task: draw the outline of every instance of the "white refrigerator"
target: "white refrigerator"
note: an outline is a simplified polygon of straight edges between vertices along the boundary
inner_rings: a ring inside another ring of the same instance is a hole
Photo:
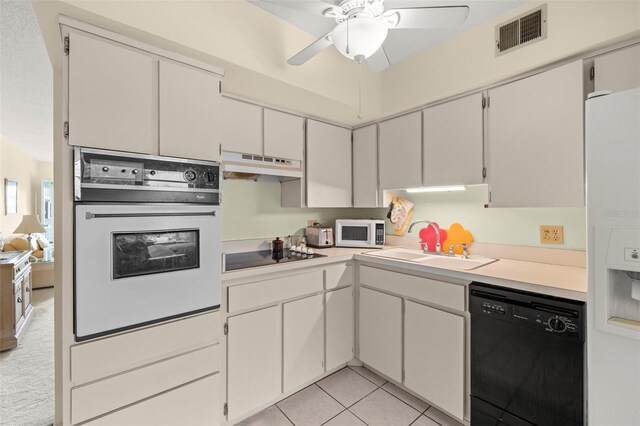
[[[594,93],[586,102],[586,167],[588,266],[587,401],[588,425],[640,425],[640,88],[616,93]]]

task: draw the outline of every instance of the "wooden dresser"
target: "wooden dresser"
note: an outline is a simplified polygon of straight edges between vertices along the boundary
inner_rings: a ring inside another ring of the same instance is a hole
[[[31,265],[29,261],[31,251],[16,252],[16,255],[5,260],[0,260],[0,351],[15,348],[25,329],[31,317],[32,312],[31,295]]]

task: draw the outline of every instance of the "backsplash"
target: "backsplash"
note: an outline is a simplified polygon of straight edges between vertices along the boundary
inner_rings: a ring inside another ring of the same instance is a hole
[[[222,213],[222,220],[223,226],[222,235],[223,241],[260,238],[268,238],[302,232],[307,225],[307,220],[316,219],[323,223],[333,227],[336,218],[384,218],[386,214],[386,209],[323,208],[319,209],[285,208],[280,207],[280,183],[276,181],[262,181],[258,182],[238,180],[225,180],[223,184]]]
[[[475,242],[580,250],[586,249],[586,221],[584,208],[484,208],[487,198],[487,187],[473,187],[463,192],[411,194],[400,192],[402,196],[415,203],[413,220],[432,220],[447,228],[454,222],[459,222],[472,232]],[[259,238],[269,238],[301,232],[309,219],[318,219],[321,223],[333,226],[336,218],[385,218],[387,209],[381,209],[313,209],[281,208],[280,203],[280,183],[273,181],[258,182],[235,180],[225,180],[223,186],[223,225],[222,236],[224,241]],[[564,225],[564,245],[543,245],[539,243],[539,225]],[[393,233],[387,221],[387,234]]]
[[[579,250],[586,250],[586,208],[484,208],[487,201],[487,186],[469,187],[466,191],[433,193],[416,193],[410,194],[403,191],[397,193],[414,203],[414,211],[413,220],[429,220],[437,222],[442,228],[447,228],[453,223],[458,222],[473,233],[474,241],[490,243]],[[564,229],[564,244],[560,245],[539,244],[539,225],[562,225]],[[386,233],[392,233],[389,225]]]

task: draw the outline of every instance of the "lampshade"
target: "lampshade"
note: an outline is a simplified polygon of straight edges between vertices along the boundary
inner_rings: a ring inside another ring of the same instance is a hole
[[[41,223],[37,215],[24,215],[22,220],[18,227],[15,229],[14,233],[19,234],[46,233],[46,230]]]
[[[331,40],[340,53],[349,58],[354,59],[358,57],[366,58],[374,54],[381,46],[387,35],[388,29],[386,24],[382,21],[376,18],[362,16],[355,19],[348,19],[338,24],[331,34]]]

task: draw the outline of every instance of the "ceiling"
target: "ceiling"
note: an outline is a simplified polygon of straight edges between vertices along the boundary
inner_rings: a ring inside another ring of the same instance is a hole
[[[51,65],[36,18],[31,1],[17,0],[0,0],[0,135],[19,146],[32,157],[41,161],[53,161],[53,78]]]
[[[391,65],[398,63],[419,52],[427,50],[489,19],[500,15],[525,3],[528,0],[439,0],[384,0],[385,10],[396,8],[459,5],[468,5],[470,9],[467,21],[461,26],[457,28],[437,29],[412,29],[390,30],[383,46]],[[336,26],[335,20],[321,16],[322,11],[327,8],[327,4],[339,4],[342,0],[328,0],[324,1],[306,0],[248,0],[249,2],[319,38],[328,33]],[[313,59],[306,64],[301,66],[313,64]]]

